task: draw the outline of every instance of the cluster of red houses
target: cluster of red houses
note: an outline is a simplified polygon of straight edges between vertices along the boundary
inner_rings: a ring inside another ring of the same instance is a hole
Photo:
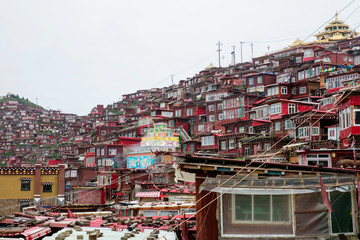
[[[24,105],[14,99],[3,101],[0,110],[0,151],[2,163],[6,166],[36,162],[44,165],[67,164],[65,175],[66,199],[67,203],[101,204],[139,199],[143,201],[160,201],[172,199],[183,200],[194,200],[196,193],[199,198],[199,188],[207,189],[215,184],[203,180],[189,185],[190,180],[195,181],[194,175],[178,174],[183,170],[202,178],[236,173],[236,168],[243,167],[246,162],[271,162],[271,169],[262,166],[259,175],[292,177],[298,166],[303,174],[316,178],[315,172],[322,168],[353,168],[355,174],[360,160],[357,151],[360,146],[360,54],[360,37],[337,17],[323,31],[316,35],[317,40],[310,43],[297,41],[286,49],[255,58],[251,61],[223,68],[211,65],[194,76],[167,87],[142,90],[122,96],[122,100],[107,106],[97,105],[88,116],[78,116]],[[239,220],[233,219],[233,225],[221,230],[224,236],[233,237],[239,234],[236,230],[237,224],[261,223],[249,218],[249,209],[239,209]],[[162,151],[161,144],[176,136],[180,141],[180,145],[170,151]],[[292,224],[278,230],[280,235],[291,236],[298,235]],[[216,226],[216,206],[211,206],[209,217],[209,226]],[[139,162],[146,161],[151,164],[133,166],[129,163],[130,155]],[[203,239],[207,239],[209,232],[217,237],[219,232],[213,229],[204,231]],[[229,196],[221,199],[225,205],[238,200]],[[143,148],[145,139],[158,148]],[[324,223],[324,227],[338,233],[342,231]],[[175,155],[183,157],[174,168]],[[197,225],[201,226],[208,216],[202,216]],[[163,131],[154,126],[164,126],[172,130]],[[290,214],[284,213],[279,218],[286,218]],[[230,215],[221,221],[231,221]],[[288,197],[279,200],[286,202],[290,201]],[[209,200],[217,198],[213,192]],[[329,169],[329,174],[338,173]],[[338,170],[346,175],[350,172]],[[208,161],[216,161],[210,166]],[[215,179],[219,184],[222,179]],[[342,178],[334,175],[334,179]],[[268,182],[260,182],[266,186]]]

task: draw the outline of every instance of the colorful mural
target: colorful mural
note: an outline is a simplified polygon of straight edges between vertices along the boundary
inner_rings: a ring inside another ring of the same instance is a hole
[[[132,155],[130,153],[127,157],[127,168],[140,169],[145,169],[154,164],[155,163],[156,155],[154,154],[136,154]]]
[[[170,151],[168,150],[175,151],[179,146],[179,138],[178,134],[173,131],[172,129],[168,128],[166,123],[161,123],[157,124],[154,124],[154,127],[148,130],[146,137],[143,137],[141,142],[141,146],[148,147],[154,147],[154,150],[161,151]]]

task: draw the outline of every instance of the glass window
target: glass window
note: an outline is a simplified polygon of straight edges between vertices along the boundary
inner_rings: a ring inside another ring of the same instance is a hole
[[[52,192],[52,185],[50,184],[43,184],[43,192]]]
[[[28,179],[22,179],[21,182],[21,191],[30,191],[30,180]]]
[[[249,85],[254,85],[254,78],[249,78]]]
[[[262,83],[262,76],[258,76],[257,79],[257,83],[260,84]]]
[[[116,155],[117,153],[117,149],[109,149],[108,152],[109,150],[109,155]]]
[[[193,109],[187,109],[187,116],[189,116],[193,115]]]
[[[279,122],[275,122],[275,131],[280,131],[281,127],[281,123]]]
[[[210,115],[209,117],[209,121],[212,122],[216,121],[215,120],[215,116],[214,115]]]
[[[281,113],[281,104],[279,103],[275,103],[277,104],[272,104],[270,107],[271,111],[271,115],[277,114]]]
[[[176,118],[177,117],[181,117],[181,110],[176,110],[175,113]]]
[[[356,125],[360,125],[360,110],[354,110],[354,124]]]
[[[227,149],[226,146],[226,142],[225,141],[221,141],[221,150],[226,150]]]
[[[311,165],[313,166],[321,164],[322,165],[325,167],[329,167],[330,165],[330,155],[328,154],[307,154],[306,157],[306,161],[307,165]]]
[[[220,120],[223,120],[223,114],[221,112],[218,116],[219,121]]]
[[[319,135],[319,127],[312,127],[312,135]]]
[[[306,86],[302,87],[300,87],[299,92],[301,94],[305,94],[306,92]]]
[[[289,104],[288,107],[288,114],[292,114],[295,113],[295,104]]]
[[[239,127],[238,130],[239,133],[244,133],[245,130],[243,126],[241,127]]]
[[[235,140],[233,139],[229,139],[229,149],[234,149],[235,147]]]
[[[290,200],[289,195],[243,195],[237,194],[233,196],[233,222],[245,222],[259,222],[272,224],[270,223],[274,222],[288,222],[290,213]]]
[[[281,89],[281,94],[287,94],[287,87],[282,86]]]

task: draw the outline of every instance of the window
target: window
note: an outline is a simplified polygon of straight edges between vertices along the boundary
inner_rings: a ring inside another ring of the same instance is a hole
[[[238,132],[240,133],[244,133],[245,129],[244,126],[242,126],[238,128]]]
[[[189,116],[193,115],[193,109],[187,109],[187,116]]]
[[[295,125],[293,121],[289,119],[285,120],[285,130],[294,129],[295,127]]]
[[[302,72],[298,72],[298,80],[301,80],[305,78],[305,76],[304,71],[300,71]]]
[[[295,113],[295,104],[288,104],[288,114],[292,114]]]
[[[345,129],[350,127],[351,126],[350,117],[350,107],[348,107],[340,111],[340,117],[339,124],[341,129]],[[354,120],[354,125],[360,125],[360,116],[359,112],[360,110],[356,109],[354,109],[354,117],[353,122]]]
[[[254,85],[254,78],[249,78],[249,85]]]
[[[52,183],[43,183],[43,192],[52,192]]]
[[[198,132],[200,132],[204,131],[204,125],[202,124],[200,125],[198,125],[197,128]]]
[[[291,94],[296,95],[297,91],[297,88],[295,87],[294,86],[291,90]]]
[[[235,140],[233,139],[229,139],[229,149],[234,149],[235,147]]]
[[[281,123],[279,122],[275,122],[275,131],[280,131],[281,127]]]
[[[104,156],[105,154],[105,152],[104,148],[101,148],[101,156]]]
[[[360,125],[360,109],[354,109],[354,125]],[[350,118],[349,116],[348,118]]]
[[[108,152],[109,150],[109,155],[116,155],[117,153],[117,149],[109,149]]]
[[[264,146],[264,151],[266,151],[270,149],[271,148],[271,144],[267,143],[265,143]]]
[[[249,126],[248,128],[248,132],[251,133],[253,133],[253,126]]]
[[[290,214],[290,199],[289,195],[243,195],[237,194],[233,196],[232,219],[233,223],[247,223],[256,222],[266,224],[270,224],[276,222],[288,222]]]
[[[174,120],[170,120],[169,123],[169,127],[174,127]]]
[[[275,104],[271,104],[270,108],[271,110],[271,115],[277,114],[281,113],[281,103],[277,103]]]
[[[209,111],[214,111],[215,109],[214,105],[209,105],[208,108]]]
[[[300,87],[299,92],[299,94],[305,94],[306,92],[306,86],[302,87]]]
[[[299,138],[304,138],[309,137],[309,127],[301,127],[299,128],[298,129],[298,134]]]
[[[258,84],[262,84],[262,76],[258,76],[257,78],[257,82]]]
[[[30,199],[21,199],[20,202],[20,211],[23,211],[23,209],[30,206]]]
[[[158,216],[158,210],[143,210],[139,213],[142,213],[144,217],[149,217]]]
[[[218,116],[219,121],[220,120],[223,120],[223,114],[221,112]]]
[[[225,141],[221,141],[221,150],[226,150],[227,149],[226,146],[226,142]]]
[[[215,120],[215,116],[214,115],[210,115],[209,117],[209,121],[212,122],[216,121]]]
[[[30,191],[30,183],[31,179],[29,178],[25,178],[27,179],[21,179],[21,191]]]
[[[319,135],[319,127],[312,127],[312,135],[317,135],[315,136]]]
[[[287,87],[282,86],[281,89],[281,94],[287,94]]]
[[[169,216],[167,215],[172,214],[174,216],[178,215],[179,213],[179,211],[177,210],[160,210],[160,215],[157,216]]]
[[[218,110],[222,110],[223,108],[223,104],[221,103],[219,104],[218,105]]]
[[[105,136],[106,135],[106,131],[102,130],[101,133],[102,136]]]
[[[304,52],[304,58],[309,58],[314,56],[313,49],[305,49]]]
[[[181,117],[181,110],[176,110],[175,113],[175,117]]]
[[[307,154],[306,157],[306,163],[307,165],[311,165],[313,166],[321,164],[325,167],[329,167],[330,165],[330,158],[329,154]]]
[[[301,63],[302,61],[302,57],[296,57],[296,63]]]
[[[247,146],[244,150],[244,155],[247,156],[251,154],[249,146],[248,148]]]
[[[201,145],[204,146],[209,146],[214,145],[214,141],[215,139],[213,135],[211,136],[203,136],[201,139]]]

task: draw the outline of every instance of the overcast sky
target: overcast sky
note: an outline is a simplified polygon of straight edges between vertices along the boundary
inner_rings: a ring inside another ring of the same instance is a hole
[[[236,62],[240,62],[240,42],[244,42],[243,47],[243,60],[251,60],[250,42],[254,42],[254,57],[266,54],[268,50],[273,51],[284,48],[299,38],[303,40],[347,5],[351,3],[338,17],[354,28],[360,24],[360,1],[316,0],[250,0],[137,0],[129,1],[121,0],[0,0],[0,96],[9,92],[23,96],[47,108],[60,110],[64,112],[85,115],[97,104],[107,105],[119,100],[123,94],[135,92],[137,90],[171,85],[171,77],[174,73],[174,82],[193,76],[211,63],[218,66],[217,41],[223,42],[221,56],[221,66],[228,66],[231,62],[232,46],[235,46]],[[312,36],[307,41],[315,40]]]

